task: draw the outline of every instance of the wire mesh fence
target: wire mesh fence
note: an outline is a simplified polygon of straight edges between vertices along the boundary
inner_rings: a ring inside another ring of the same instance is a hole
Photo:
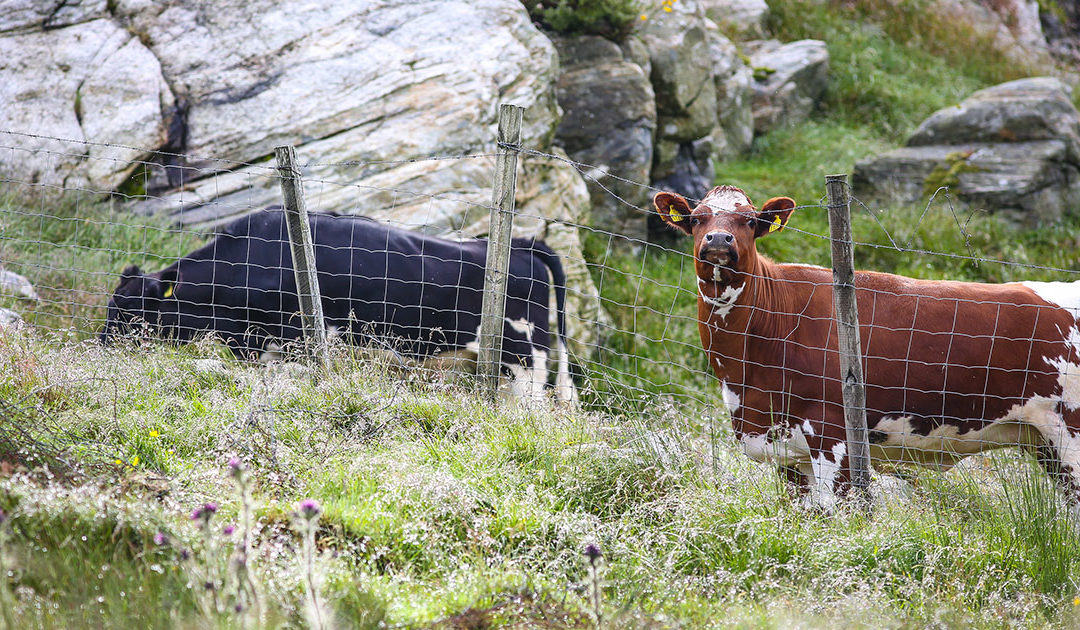
[[[571,380],[583,407],[646,420],[661,407],[673,408],[714,438],[733,439],[749,457],[773,464],[817,501],[828,502],[847,476],[841,373],[823,202],[800,205],[772,200],[755,206],[743,191],[725,186],[690,200],[637,183],[646,199],[660,192],[655,209],[616,196],[618,206],[641,217],[658,216],[672,228],[650,240],[624,236],[574,211],[575,201],[553,208],[557,193],[518,205],[514,226],[501,360],[509,389],[521,397],[545,397]],[[0,259],[6,271],[30,278],[33,290],[9,289],[3,303],[35,329],[69,343],[161,336],[166,344],[213,335],[242,360],[272,360],[302,337],[289,239],[278,208],[280,175],[271,162],[241,163],[125,147],[153,159],[123,160],[110,155],[111,147],[3,131],[0,136],[1,163],[34,162],[37,178],[0,178]],[[1023,284],[969,284],[868,273],[856,274],[869,441],[875,467],[912,462],[945,470],[965,456],[1001,446],[1022,446],[1074,497],[1080,491],[1080,289],[1061,281],[1075,281],[1078,270],[1024,261],[982,259],[973,247],[970,220],[939,190],[923,209],[894,226],[873,206],[854,198],[858,226],[854,245],[860,265],[891,271],[899,257],[931,278],[945,276],[960,263],[968,280],[1029,280]],[[407,370],[474,370],[485,272],[486,243],[468,237],[487,236],[490,192],[472,184],[495,168],[493,152],[384,162],[328,162],[311,155],[303,170],[326,326],[345,347],[376,349],[381,359]],[[525,175],[532,169],[571,168],[609,195],[597,168],[550,153],[519,147]],[[121,186],[103,191],[61,167],[72,162],[128,175]],[[939,252],[919,233],[930,222],[959,250]],[[356,176],[329,178],[324,167]]]

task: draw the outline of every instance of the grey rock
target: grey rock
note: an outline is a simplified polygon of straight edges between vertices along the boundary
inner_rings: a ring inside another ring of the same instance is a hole
[[[750,55],[754,75],[753,88],[753,107],[754,125],[756,133],[764,133],[780,126],[794,124],[806,119],[823,97],[827,88],[829,56],[825,42],[817,40],[803,40],[781,45],[765,45]]]
[[[23,299],[35,301],[40,299],[30,281],[23,276],[0,267],[0,294],[13,296]]]
[[[761,38],[765,36],[765,21],[768,15],[768,6],[765,0],[698,0],[704,10],[706,16],[722,27],[725,32],[735,37],[751,39]]]
[[[0,35],[0,129],[13,133],[0,133],[0,142],[18,149],[0,152],[0,171],[19,181],[50,186],[108,191],[116,188],[136,167],[133,162],[146,152],[136,147],[160,147],[167,135],[164,110],[172,105],[172,97],[156,58],[138,39],[108,19],[98,19],[65,28]]]
[[[1067,88],[1056,79],[1036,78],[1009,82],[977,92],[957,106],[937,111],[922,123],[910,138],[906,147],[857,163],[852,184],[858,194],[887,201],[914,203],[939,182],[948,184],[954,197],[963,203],[1031,223],[1051,222],[1066,212],[1080,208],[1080,114],[1069,100]]]
[[[688,142],[709,134],[716,123],[716,96],[712,84],[712,62],[709,55],[705,18],[693,0],[676,3],[671,13],[658,13],[640,29],[640,37],[650,52],[651,79],[656,97],[659,137],[676,142]]]
[[[717,93],[710,47],[716,26],[707,19],[697,0],[674,2],[671,12],[658,12],[640,28],[639,36],[650,52],[652,71],[650,76],[656,96],[657,122],[651,178],[655,187],[670,187],[677,192],[689,195],[700,194],[700,189],[690,190],[684,187],[705,181],[712,182],[712,155],[704,153],[718,145],[713,141],[701,143],[702,138],[710,137],[718,127]]]
[[[50,1],[34,0],[5,0],[0,6],[0,32],[17,31],[47,28],[53,29],[76,24],[108,16],[107,0],[54,0]]]
[[[913,204],[923,199],[928,180],[935,169],[948,169],[961,158],[965,167],[955,173],[955,181],[949,192],[964,205],[997,213],[1025,223],[1036,224],[1054,221],[1068,210],[1080,207],[1080,166],[1065,161],[1067,145],[1059,140],[1007,143],[972,143],[953,145],[925,145],[899,148],[879,157],[858,162],[855,167],[852,183],[856,195],[862,198]]]
[[[0,328],[18,327],[24,321],[18,313],[12,310],[5,308],[0,308]]]
[[[11,28],[0,37],[0,129],[20,132],[0,135],[2,141],[19,149],[0,151],[0,172],[18,181],[110,192],[131,176],[135,160],[163,151],[182,155],[158,159],[141,178],[150,194],[133,198],[126,208],[142,214],[168,214],[180,225],[210,229],[282,199],[272,157],[274,146],[293,144],[304,167],[309,210],[364,214],[404,227],[439,234],[463,232],[485,220],[490,202],[498,107],[503,101],[526,107],[521,143],[528,149],[549,152],[560,114],[555,88],[559,69],[556,48],[533,24],[519,0],[454,0],[279,3],[274,0],[109,0],[106,19],[92,19],[97,3],[54,3],[73,25],[44,31],[34,7],[16,0],[4,17]],[[533,205],[534,218],[522,218],[521,230],[542,233],[562,216],[563,208]],[[584,295],[596,294],[586,273],[572,290]],[[580,175],[569,166],[559,177],[577,178],[584,191]]]
[[[654,188],[675,192],[691,199],[700,198],[704,192],[711,188],[713,179],[712,139],[707,137],[694,142],[676,144],[668,142],[664,148],[666,155],[673,151],[675,156],[670,159],[671,168],[667,173],[653,181]]]
[[[644,239],[647,215],[637,210],[648,203],[647,189],[640,185],[648,182],[652,162],[656,115],[652,85],[640,66],[624,59],[622,49],[605,39],[592,35],[572,38],[554,38],[562,64],[558,84],[558,98],[563,117],[556,131],[556,143],[563,147],[573,160],[596,167],[585,174],[592,202],[592,223],[617,233]]]
[[[955,107],[945,108],[934,113],[919,126],[906,143],[910,146],[980,142],[1019,142],[1054,139],[1063,141],[1067,147],[1066,159],[1080,165],[1080,114],[1070,100],[1069,89],[1058,78],[1040,77],[1014,81],[980,90]]]

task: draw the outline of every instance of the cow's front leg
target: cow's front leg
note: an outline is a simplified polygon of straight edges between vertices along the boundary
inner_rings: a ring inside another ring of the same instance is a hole
[[[811,444],[809,462],[800,466],[800,472],[808,477],[809,492],[804,497],[804,505],[830,511],[834,509],[841,498],[846,495],[849,484],[849,477],[846,442],[842,440],[816,439],[817,444]]]

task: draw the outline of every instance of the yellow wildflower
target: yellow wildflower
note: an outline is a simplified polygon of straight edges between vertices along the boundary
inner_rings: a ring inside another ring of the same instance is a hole
[[[157,437],[159,436],[159,432],[155,429],[154,429],[149,432],[149,436],[153,438],[153,437]]]
[[[131,466],[137,466],[139,463],[139,457],[136,455],[132,458],[131,462]]]

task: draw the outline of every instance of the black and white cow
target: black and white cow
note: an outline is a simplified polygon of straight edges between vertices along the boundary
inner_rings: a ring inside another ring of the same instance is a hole
[[[458,351],[476,351],[480,319],[487,245],[485,239],[459,242],[394,228],[365,217],[310,214],[310,223],[326,325],[341,330],[352,344],[363,344],[377,339],[405,357],[419,361]],[[159,272],[145,273],[133,265],[123,271],[120,283],[108,303],[107,321],[99,337],[103,343],[137,328],[177,341],[188,341],[212,331],[240,356],[255,357],[272,344],[297,339],[302,335],[295,281],[284,213],[273,208],[245,216],[229,225],[209,243]],[[558,257],[544,242],[514,238],[511,251],[502,354],[503,369],[513,377],[512,392],[523,397],[541,396],[547,381],[551,337],[549,333],[549,287],[555,290],[560,355],[556,379],[556,397],[563,401],[575,398],[565,343],[565,275]]]

